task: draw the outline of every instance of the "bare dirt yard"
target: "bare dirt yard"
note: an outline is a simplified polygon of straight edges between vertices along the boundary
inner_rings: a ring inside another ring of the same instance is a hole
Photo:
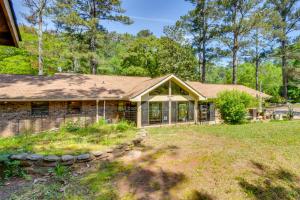
[[[60,178],[53,176],[41,182],[33,184],[34,178],[28,180],[19,187],[12,188],[11,194],[5,197],[12,199],[99,199],[103,200],[116,199],[128,200],[141,199],[149,200],[172,199],[177,200],[254,199],[281,199],[300,199],[300,121],[284,121],[280,122],[257,123],[238,125],[187,126],[149,128],[147,138],[143,145],[111,161],[93,163],[89,166],[79,166],[71,170],[69,174]],[[1,186],[0,192],[5,190],[9,186]]]

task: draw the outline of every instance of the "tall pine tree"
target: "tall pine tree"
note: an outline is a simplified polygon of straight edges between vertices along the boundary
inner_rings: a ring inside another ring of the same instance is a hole
[[[105,29],[100,23],[105,20],[120,22],[126,24],[131,24],[132,22],[129,17],[122,14],[126,11],[121,7],[121,0],[60,0],[56,0],[55,11],[55,21],[59,28],[72,34],[79,34],[83,37],[89,48],[89,57],[91,69],[90,70],[92,74],[97,74],[98,62],[96,50],[97,50],[97,34]]]
[[[299,36],[300,24],[300,7],[296,5],[300,2],[299,0],[268,0],[266,5],[272,13],[270,18],[270,22],[273,26],[273,35],[278,41],[280,45],[280,52],[282,72],[282,81],[283,87],[282,94],[285,99],[288,99],[288,45],[291,44],[291,32]]]
[[[219,0],[218,5],[218,11],[223,15],[220,19],[221,27],[222,25],[221,32],[222,34],[220,38],[221,41],[229,51],[232,57],[232,83],[237,85],[237,72],[238,58],[241,49],[245,46],[247,42],[245,39],[248,35],[254,26],[258,21],[254,18],[256,10],[257,12],[257,7],[259,3],[257,0]]]

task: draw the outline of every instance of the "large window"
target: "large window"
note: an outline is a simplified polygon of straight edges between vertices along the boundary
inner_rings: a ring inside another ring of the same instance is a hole
[[[189,93],[187,92],[175,83],[173,82],[171,82],[172,95],[189,95]]]
[[[150,96],[161,95],[168,95],[169,93],[169,82],[167,82],[163,84],[149,93]]]
[[[162,103],[160,102],[150,102],[149,105],[149,120],[150,124],[154,124],[161,123],[162,121]]]
[[[34,116],[47,116],[49,113],[49,102],[32,102],[31,105],[31,115]]]
[[[70,101],[69,103],[68,101],[67,108],[67,113],[70,114],[80,114],[81,112],[82,106],[82,102],[80,101]]]
[[[189,106],[188,102],[178,102],[178,121],[180,122],[184,122],[188,121],[188,114]]]

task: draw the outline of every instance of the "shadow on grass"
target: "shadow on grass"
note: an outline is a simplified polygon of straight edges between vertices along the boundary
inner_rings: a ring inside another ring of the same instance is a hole
[[[254,173],[259,176],[257,180],[253,182],[248,181],[243,178],[238,178],[240,187],[250,196],[258,200],[285,200],[300,199],[300,189],[299,185],[300,181],[299,177],[291,172],[285,169],[280,168],[275,170],[271,169],[267,166],[261,163],[255,162],[256,161],[251,161],[254,169],[258,171],[258,173]]]
[[[206,192],[200,191],[202,192],[195,190],[194,190],[184,199],[189,200],[215,200],[216,198]]]
[[[93,192],[92,198],[103,199],[118,199],[122,197],[130,195],[136,199],[152,200],[161,199],[173,199],[169,191],[187,179],[183,173],[169,171],[153,167],[153,165],[158,158],[164,154],[171,154],[179,148],[173,146],[157,149],[147,146],[142,146],[141,149],[146,155],[141,157],[138,162],[130,164],[127,163],[129,162],[116,160],[119,157],[125,156],[122,154],[118,154],[118,150],[114,151],[114,158],[103,163],[92,173],[88,173],[83,177],[82,182],[85,185]]]

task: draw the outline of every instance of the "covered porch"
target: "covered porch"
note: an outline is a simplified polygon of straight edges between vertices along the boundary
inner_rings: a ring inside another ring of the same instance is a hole
[[[137,127],[178,124],[189,123],[196,123],[204,121],[210,121],[213,115],[214,111],[213,106],[205,102],[206,98],[200,94],[195,90],[187,84],[179,79],[171,76],[170,78],[158,84],[153,87],[146,90],[143,93],[130,100],[137,103]]]

